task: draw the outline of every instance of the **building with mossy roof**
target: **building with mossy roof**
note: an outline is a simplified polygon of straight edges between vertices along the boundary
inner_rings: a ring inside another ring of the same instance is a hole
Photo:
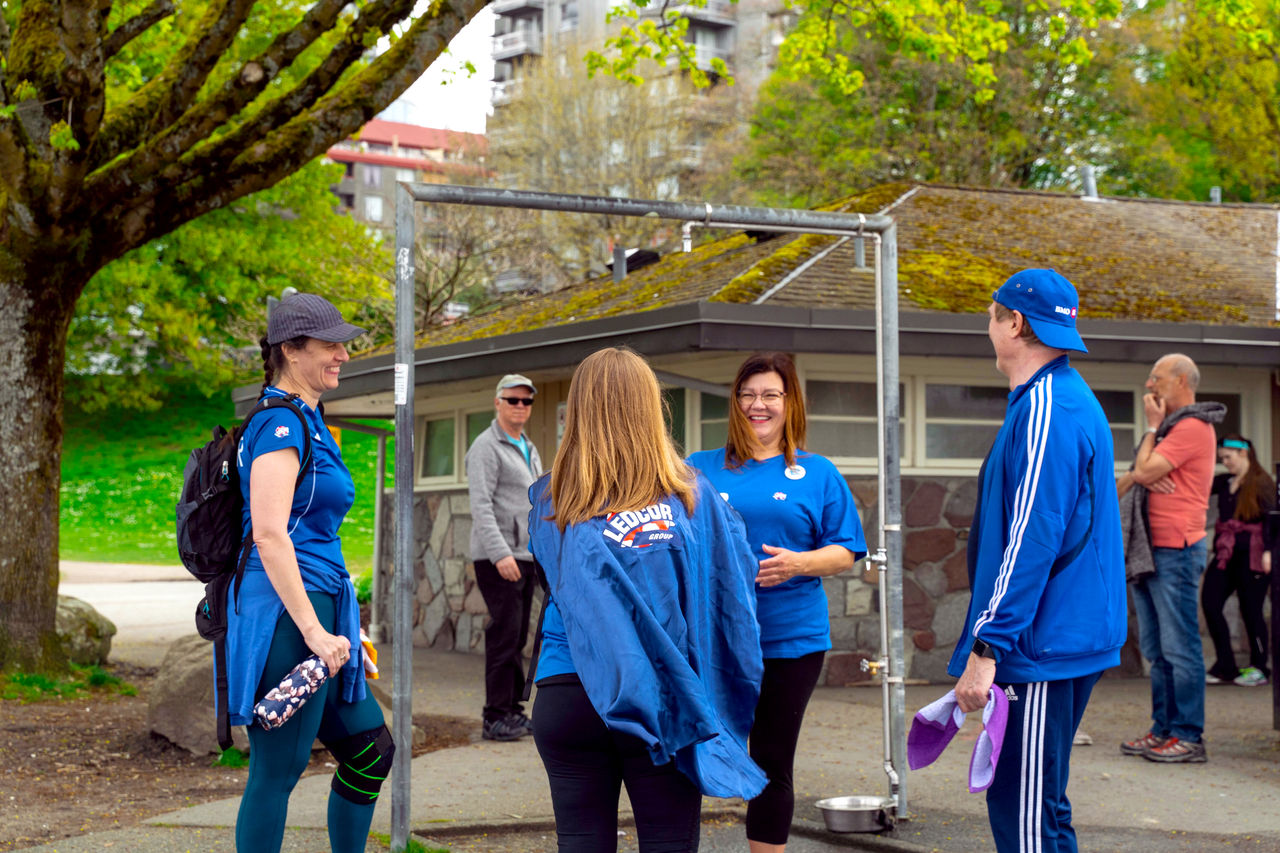
[[[825,209],[891,215],[897,226],[900,302],[901,438],[905,534],[904,581],[909,676],[939,679],[962,624],[968,594],[964,542],[973,508],[977,470],[1004,414],[1008,383],[996,369],[986,331],[990,295],[1013,271],[1032,266],[1054,267],[1075,283],[1080,295],[1079,329],[1090,351],[1071,360],[1090,383],[1112,422],[1118,472],[1126,468],[1143,429],[1141,391],[1153,361],[1167,352],[1184,352],[1201,367],[1200,399],[1222,400],[1230,410],[1223,429],[1249,435],[1265,463],[1280,449],[1280,207],[1098,197],[893,183],[836,202]],[[470,523],[462,458],[470,441],[493,417],[493,387],[499,375],[518,370],[539,384],[529,433],[546,461],[554,456],[571,371],[584,356],[603,346],[625,344],[646,355],[664,383],[675,437],[687,452],[721,446],[727,426],[727,385],[745,354],[764,348],[794,353],[809,409],[809,449],[829,456],[848,477],[869,532],[876,529],[875,247],[870,239],[736,232],[661,258],[616,282],[609,276],[515,302],[425,333],[416,346],[416,488],[422,544],[415,642],[473,651],[482,644],[483,607],[465,554]],[[879,646],[871,576],[825,579],[831,602],[833,641],[824,683],[840,684],[865,678],[857,664]],[[393,354],[384,350],[363,355],[344,368],[342,384],[325,399],[330,417],[392,416]],[[246,409],[254,390],[244,389],[237,402]],[[1128,650],[1126,664],[1137,667],[1136,650]]]

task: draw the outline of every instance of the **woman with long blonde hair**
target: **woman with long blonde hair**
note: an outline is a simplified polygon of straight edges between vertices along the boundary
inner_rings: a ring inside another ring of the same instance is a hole
[[[535,679],[539,688],[534,706],[534,739],[549,776],[560,851],[616,850],[618,794],[625,783],[633,809],[641,852],[694,851],[698,846],[701,796],[753,798],[765,785],[764,775],[747,755],[745,743],[763,672],[752,582],[757,569],[740,522],[706,480],[682,461],[665,428],[659,383],[645,361],[629,349],[613,348],[592,353],[575,371],[566,406],[565,432],[550,474],[531,487],[530,546],[549,584]]]

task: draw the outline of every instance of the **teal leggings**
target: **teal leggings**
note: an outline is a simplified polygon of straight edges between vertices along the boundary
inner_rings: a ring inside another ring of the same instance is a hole
[[[327,743],[381,727],[384,721],[381,709],[369,691],[359,703],[342,703],[339,690],[331,678],[285,725],[269,732],[253,724],[247,728],[250,745],[249,775],[236,822],[236,853],[277,853],[282,846],[289,796],[310,761],[312,746],[317,737]],[[364,853],[375,806],[353,803],[330,791],[327,818],[331,850],[335,853]],[[311,653],[290,616],[284,612],[278,621],[257,693],[259,697],[276,685],[296,665]],[[331,632],[335,626],[335,604],[331,595],[309,591],[308,596],[322,625]]]

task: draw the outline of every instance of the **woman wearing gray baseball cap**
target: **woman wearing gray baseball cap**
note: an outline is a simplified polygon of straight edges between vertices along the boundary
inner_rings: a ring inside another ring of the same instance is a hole
[[[250,769],[236,824],[236,850],[279,851],[290,793],[309,762],[311,745],[318,737],[329,749],[337,762],[327,809],[331,850],[363,852],[381,782],[389,772],[395,748],[377,702],[366,689],[366,668],[355,592],[344,563],[338,529],[355,499],[352,479],[318,409],[321,395],[337,387],[342,366],[350,359],[344,343],[366,331],[347,322],[329,301],[315,294],[298,293],[279,302],[269,317],[267,334],[260,340],[265,374],[262,397],[284,397],[303,414],[302,420],[283,406],[269,408],[250,420],[238,446],[237,465],[244,502],[243,531],[253,542],[237,598],[227,601],[227,703],[231,725],[247,725],[251,750]],[[330,677],[284,724],[269,730],[254,725],[253,705],[311,653],[322,659]]]

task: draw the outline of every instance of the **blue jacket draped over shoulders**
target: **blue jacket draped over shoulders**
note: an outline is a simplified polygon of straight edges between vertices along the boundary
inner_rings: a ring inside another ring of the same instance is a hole
[[[609,729],[639,737],[646,745],[655,766],[671,761],[708,796],[754,798],[768,781],[746,749],[764,667],[755,610],[754,578],[758,568],[737,515],[699,473],[692,517],[676,497],[669,496],[642,510],[598,517],[560,531],[551,516],[550,476],[544,476],[530,488],[531,549],[546,576],[551,596],[562,618],[574,666],[591,703]]]

